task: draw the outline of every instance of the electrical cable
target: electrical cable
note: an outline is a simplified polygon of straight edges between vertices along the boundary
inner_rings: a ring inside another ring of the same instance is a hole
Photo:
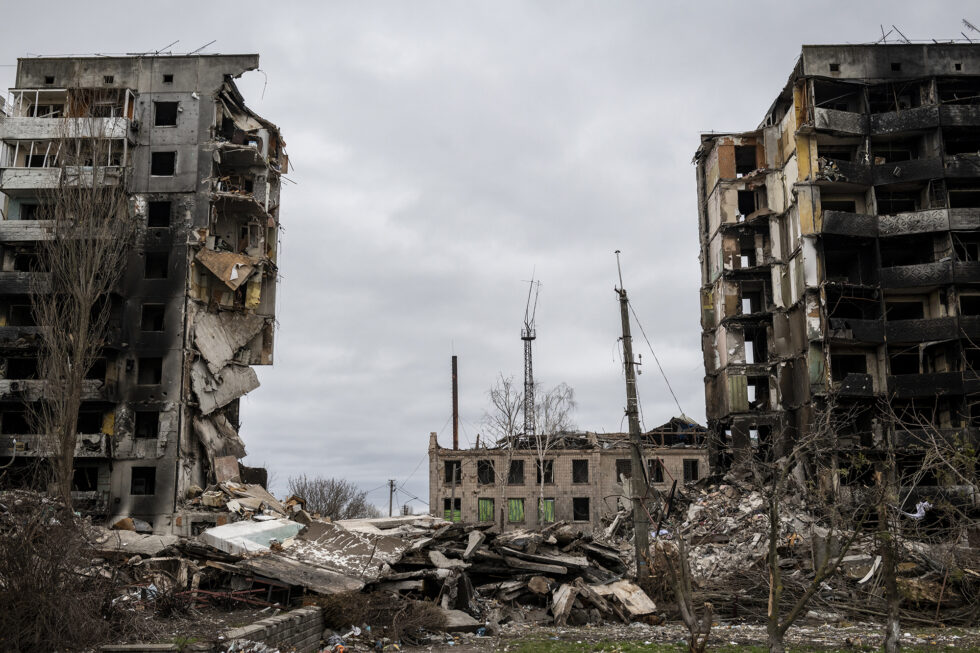
[[[674,400],[675,404],[680,412],[680,415],[686,415],[680,405],[676,395],[651,344],[641,324],[632,305],[632,302],[629,302],[629,308],[651,352],[663,378]]]

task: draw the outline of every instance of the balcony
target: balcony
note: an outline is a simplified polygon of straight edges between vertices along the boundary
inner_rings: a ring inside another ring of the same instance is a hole
[[[0,242],[8,244],[34,242],[51,239],[52,220],[0,220]]]
[[[39,191],[56,189],[60,185],[63,169],[59,167],[49,167],[45,168],[5,168],[0,171],[0,192],[13,196],[29,196],[34,195]],[[96,183],[112,186],[118,185],[122,182],[124,168],[120,166],[100,167],[97,180],[93,180],[93,169],[88,167],[79,167],[65,168],[64,173],[67,177],[65,181],[65,185],[80,186],[87,186]]]
[[[0,140],[10,142],[14,141],[59,140],[65,138],[95,138],[120,140],[130,138],[130,120],[121,117],[99,118],[38,118],[12,116],[0,123]]]
[[[969,178],[980,177],[980,157],[976,154],[956,154],[945,156],[943,160],[944,168],[946,177],[953,178]]]
[[[833,340],[844,340],[871,343],[884,343],[884,322],[880,319],[867,319],[835,318],[831,317],[828,321],[829,327],[827,337]]]
[[[939,107],[935,105],[928,105],[910,109],[870,115],[870,130],[872,135],[907,131],[931,129],[937,127],[939,123]]]
[[[864,114],[816,107],[813,111],[814,119],[814,128],[821,131],[853,135],[864,135],[868,133],[869,124],[868,116]]]
[[[975,341],[980,340],[980,316],[974,315],[962,315],[958,317],[960,331],[967,337]]]
[[[872,215],[835,211],[823,211],[822,216],[822,233],[861,237],[876,237],[878,230],[877,219]]]
[[[5,401],[30,402],[39,400],[43,397],[46,381],[39,379],[26,379],[20,380],[0,379],[0,402]],[[85,379],[83,383],[81,401],[111,401],[115,399],[114,386],[108,386],[104,381],[97,379]]]
[[[961,372],[943,372],[936,373],[891,375],[887,377],[888,389],[889,393],[898,398],[933,397],[939,395],[963,395],[963,376]]]
[[[47,457],[52,456],[57,452],[52,438],[34,434],[23,434],[21,435],[0,435],[0,456],[7,458],[15,454],[18,458]],[[94,434],[78,434],[74,454],[76,458],[106,458],[110,456],[108,444],[110,438],[102,433]]]
[[[980,106],[976,105],[953,105],[947,104],[940,106],[940,116],[943,126],[960,126],[969,127],[980,126]]]
[[[901,288],[922,288],[951,283],[953,275],[952,264],[949,260],[929,263],[884,268],[880,269],[880,284],[882,288],[894,289]]]
[[[976,261],[955,261],[952,266],[953,270],[952,277],[953,282],[958,284],[975,283],[980,281],[980,262]]]
[[[885,334],[889,342],[900,343],[918,343],[939,340],[951,340],[959,337],[959,330],[956,317],[941,317],[943,318],[894,320],[888,320],[885,325]]]
[[[818,161],[819,165],[817,180],[824,181],[864,185],[870,185],[872,180],[870,164],[820,157]]]
[[[0,271],[0,295],[29,294],[34,291],[47,292],[49,285],[49,274],[45,273],[26,272],[18,271]],[[43,278],[38,276],[43,274]]]
[[[874,185],[883,185],[940,178],[944,173],[943,161],[938,157],[915,159],[903,161],[898,161],[881,165],[877,165],[872,168],[872,176]]]
[[[32,326],[0,326],[0,348],[5,349],[28,349],[34,347],[40,342],[42,327]]]
[[[928,233],[946,231],[950,229],[949,218],[949,211],[945,209],[932,209],[886,215],[881,215],[878,219],[878,232],[880,236],[894,236],[921,233]]]
[[[934,442],[939,442],[942,446],[961,447],[971,444],[975,446],[980,440],[980,430],[974,427],[948,428],[925,428],[921,429],[912,427],[907,429],[897,428],[895,432],[895,445],[901,448],[911,447],[920,448],[934,448]]]
[[[950,230],[969,230],[980,229],[980,208],[954,208],[948,210]]]
[[[844,379],[834,384],[834,388],[841,397],[871,397],[874,393],[872,375],[864,373],[848,373]]]

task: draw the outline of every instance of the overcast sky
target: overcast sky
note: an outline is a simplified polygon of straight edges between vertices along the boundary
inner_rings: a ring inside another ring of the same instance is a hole
[[[275,367],[257,367],[262,386],[243,400],[241,414],[249,464],[268,466],[282,492],[289,476],[303,473],[343,477],[358,483],[377,505],[387,505],[386,479],[395,478],[417,511],[426,509],[428,433],[437,430],[441,444],[451,445],[450,356],[459,355],[461,442],[467,446],[481,430],[487,390],[499,373],[523,379],[521,324],[531,270],[541,282],[534,359],[535,377],[548,387],[564,381],[576,389],[578,427],[598,431],[623,430],[624,393],[614,250],[621,249],[625,286],[686,415],[704,421],[698,297],[699,277],[695,174],[691,161],[702,131],[753,130],[787,79],[804,43],[862,43],[876,40],[894,24],[910,39],[960,39],[961,18],[980,24],[976,3],[890,2],[541,2],[237,2],[217,3],[4,2],[2,12],[0,84],[12,87],[16,58],[33,55],[151,52],[179,39],[172,52],[186,53],[216,39],[205,53],[260,53],[262,73],[248,73],[238,82],[251,108],[281,126],[293,168],[282,191],[279,305]],[[645,426],[654,427],[679,412],[634,325],[635,347],[646,363],[639,383]]]

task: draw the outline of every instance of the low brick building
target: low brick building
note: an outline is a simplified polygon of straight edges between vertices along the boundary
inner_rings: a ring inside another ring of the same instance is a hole
[[[616,513],[625,494],[623,479],[633,476],[628,433],[603,434],[579,432],[553,435],[550,449],[541,457],[533,442],[523,445],[519,435],[492,448],[450,449],[440,447],[435,432],[429,436],[429,502],[431,514],[466,522],[494,522],[502,530],[541,527],[555,521],[567,521],[586,531],[598,526],[602,517]],[[683,418],[675,418],[666,424],[643,435],[644,443],[643,457],[649,483],[666,492],[675,480],[679,483],[696,481],[707,473],[707,452],[704,446],[704,427]]]

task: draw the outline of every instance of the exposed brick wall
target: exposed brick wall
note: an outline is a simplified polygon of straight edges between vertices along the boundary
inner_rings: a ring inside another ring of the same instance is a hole
[[[314,606],[308,606],[275,616],[266,618],[244,627],[226,631],[223,635],[226,642],[237,639],[244,639],[282,648],[294,649],[299,653],[311,653],[317,650],[325,626],[321,608]]]

